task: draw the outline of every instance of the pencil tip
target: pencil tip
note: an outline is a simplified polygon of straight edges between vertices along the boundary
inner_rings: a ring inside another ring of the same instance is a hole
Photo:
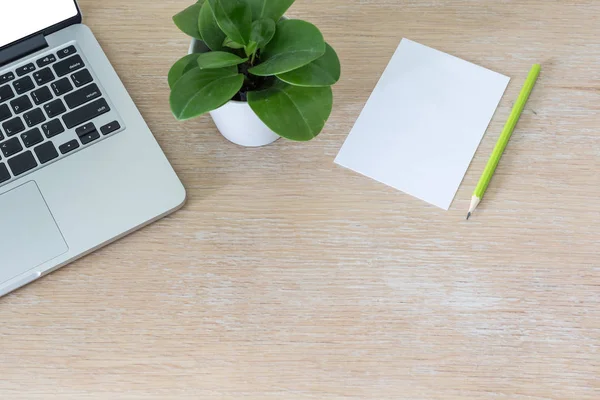
[[[466,220],[470,220],[469,219],[471,215],[471,212],[470,211],[467,215]]]

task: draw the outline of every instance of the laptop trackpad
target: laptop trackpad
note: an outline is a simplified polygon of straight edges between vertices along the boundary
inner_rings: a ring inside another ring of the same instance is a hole
[[[62,254],[66,252],[68,248],[35,182],[29,182],[0,196],[0,284]]]

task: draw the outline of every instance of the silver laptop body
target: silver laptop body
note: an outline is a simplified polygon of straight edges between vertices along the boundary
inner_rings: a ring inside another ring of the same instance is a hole
[[[77,7],[76,15],[6,45],[0,41],[0,297],[125,235],[178,209],[185,202],[185,190],[89,28],[81,23],[81,15]],[[59,5],[76,0],[13,0]],[[0,38],[10,36],[0,24]]]

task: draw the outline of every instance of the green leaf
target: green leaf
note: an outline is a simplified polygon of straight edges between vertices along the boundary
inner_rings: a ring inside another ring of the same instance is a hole
[[[238,73],[236,66],[219,69],[214,69],[202,70],[198,68],[194,68],[183,75],[175,85],[171,93],[170,100],[171,109],[175,117],[180,120],[184,120],[193,118],[218,108],[230,100],[242,87],[244,80],[244,76]]]
[[[276,22],[280,20],[280,19],[289,8],[294,2],[294,0],[247,0],[251,6],[254,20],[257,20],[261,18],[267,18],[271,19]]]
[[[226,52],[220,51],[215,51],[211,52],[205,53],[196,56],[198,65],[201,69],[208,69],[221,68],[230,66],[234,66],[242,63],[248,60],[248,58],[241,58],[234,54]]]
[[[240,49],[244,48],[244,45],[237,43],[231,40],[230,38],[226,37],[224,40],[223,45],[224,47],[228,47],[234,49]]]
[[[278,78],[287,83],[298,86],[313,87],[330,86],[334,84],[339,80],[341,73],[341,67],[339,59],[335,51],[330,45],[326,43],[326,51],[323,56],[300,68],[286,73],[277,75]]]
[[[259,49],[263,49],[272,39],[275,33],[276,25],[274,21],[266,18],[261,18],[263,19],[256,20],[252,23],[251,40],[257,43]]]
[[[312,139],[320,133],[332,110],[333,99],[331,87],[317,87],[313,88],[294,86],[279,82],[272,87],[262,91],[248,93],[248,103],[257,116],[272,130],[280,136],[297,141],[307,141]]]
[[[173,65],[168,74],[168,82],[171,89],[173,88],[176,83],[185,73],[194,68],[198,67],[197,60],[199,54],[189,54],[179,60]]]
[[[172,17],[176,26],[183,32],[188,35],[197,39],[202,40],[202,38],[198,29],[198,20],[200,12],[202,6],[202,2],[200,0],[199,2],[186,8],[186,9]]]
[[[281,20],[277,25],[276,32],[273,38],[262,52],[260,57],[263,62],[249,70],[250,73],[260,76],[267,76],[285,73],[303,66],[322,56],[325,52],[325,43],[321,32],[313,25],[307,22],[299,20]]]
[[[222,49],[223,42],[226,36],[220,28],[215,18],[212,10],[208,1],[201,7],[198,23],[199,27],[199,31],[202,36],[202,38],[209,48],[214,51]]]
[[[251,40],[247,46],[245,46],[245,52],[248,57],[255,53],[258,47],[258,46],[257,42]]]
[[[235,42],[245,45],[247,45],[250,39],[252,20],[252,12],[248,3],[244,0],[208,0],[214,13],[215,18],[219,26],[224,33]]]

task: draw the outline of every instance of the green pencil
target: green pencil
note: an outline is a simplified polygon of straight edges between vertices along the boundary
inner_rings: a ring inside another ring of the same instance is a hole
[[[540,65],[535,64],[532,68],[508,119],[482,175],[475,190],[472,198],[467,216],[467,221],[481,201],[485,193],[502,155],[507,145],[529,97],[540,73],[541,69]]]

